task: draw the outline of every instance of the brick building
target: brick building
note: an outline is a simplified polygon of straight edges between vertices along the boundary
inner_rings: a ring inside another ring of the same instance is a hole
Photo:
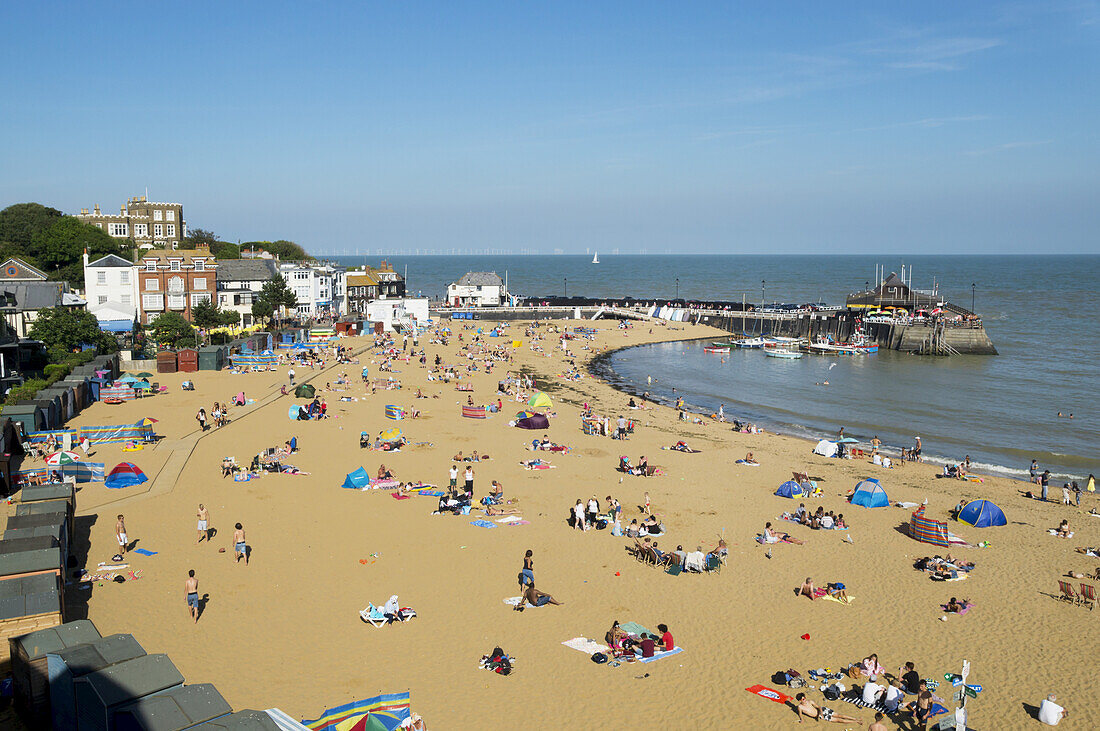
[[[405,282],[403,277],[393,269],[392,265],[383,260],[378,268],[366,266],[358,270],[349,270],[346,275],[347,305],[344,312],[363,314],[368,313],[368,304],[372,301],[383,297],[400,298],[405,296]]]
[[[145,196],[131,197],[128,202],[120,207],[120,214],[102,214],[99,205],[95,205],[92,212],[84,209],[74,217],[87,224],[97,226],[114,238],[129,240],[132,247],[143,248],[175,249],[186,236],[186,223],[183,218],[182,203],[148,202]]]
[[[137,264],[138,289],[140,296],[141,322],[146,325],[164,311],[177,311],[190,321],[192,307],[204,300],[212,300],[216,294],[216,273],[217,263],[207,246],[200,246],[193,250],[149,250],[142,253]]]

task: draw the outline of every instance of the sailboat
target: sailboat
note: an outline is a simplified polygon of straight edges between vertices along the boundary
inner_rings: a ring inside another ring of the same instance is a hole
[[[598,252],[595,252],[594,255],[593,259],[591,263],[595,264],[599,264]]]

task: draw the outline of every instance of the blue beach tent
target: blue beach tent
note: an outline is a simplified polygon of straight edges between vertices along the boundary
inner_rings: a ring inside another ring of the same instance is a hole
[[[134,463],[122,462],[115,466],[105,480],[105,486],[110,489],[119,489],[145,483],[148,478]]]
[[[347,489],[362,489],[369,486],[371,477],[368,472],[361,466],[354,471],[347,474],[344,483],[340,486]]]
[[[869,508],[886,507],[889,505],[889,498],[877,479],[872,478],[863,480],[857,484],[851,499],[851,504]]]
[[[793,499],[803,497],[805,493],[801,485],[793,480],[788,480],[780,485],[774,495]]]
[[[1002,526],[1007,524],[1007,519],[1001,508],[990,501],[983,499],[970,502],[962,508],[958,516],[957,520],[975,527],[983,528],[988,527]]]

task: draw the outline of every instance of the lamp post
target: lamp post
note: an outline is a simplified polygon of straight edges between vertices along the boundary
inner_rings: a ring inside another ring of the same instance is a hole
[[[568,299],[567,278],[563,278],[564,284],[564,288],[565,292],[564,297]]]
[[[975,310],[976,284],[977,283],[972,283],[972,305],[971,312],[974,314]]]
[[[675,280],[675,284],[676,290],[675,288],[676,293],[676,297],[677,301],[679,299],[678,292],[679,278],[678,280],[678,276]]]
[[[766,281],[762,279],[761,284],[761,289],[762,293],[761,300],[761,309],[763,309],[765,304],[765,285]]]

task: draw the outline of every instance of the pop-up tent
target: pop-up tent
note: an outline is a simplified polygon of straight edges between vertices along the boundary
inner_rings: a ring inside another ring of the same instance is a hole
[[[877,479],[864,479],[857,484],[851,499],[851,504],[869,508],[882,507],[887,507],[889,504],[889,498]]]
[[[347,489],[362,489],[369,486],[370,482],[370,475],[364,468],[360,467],[354,471],[347,474],[344,483],[340,486]]]
[[[516,426],[520,428],[534,430],[545,429],[550,426],[549,420],[545,415],[537,414],[521,419],[516,422]]]
[[[105,483],[105,487],[114,489],[123,488],[145,483],[148,478],[134,463],[122,462],[113,468],[107,477]]]
[[[820,440],[813,450],[814,453],[825,457],[835,457],[838,450],[837,443],[826,440]]]
[[[1007,525],[1006,517],[1001,509],[989,500],[982,499],[970,502],[962,508],[956,520],[977,527],[990,527]]]
[[[534,394],[529,398],[527,403],[532,409],[541,410],[548,410],[552,408],[552,402],[549,396],[544,392],[539,392]]]
[[[782,497],[794,499],[795,498],[803,497],[805,493],[801,485],[793,480],[788,480],[780,485],[775,494],[776,495]]]
[[[314,398],[315,394],[315,387],[307,383],[303,383],[296,387],[294,394],[298,398]]]

